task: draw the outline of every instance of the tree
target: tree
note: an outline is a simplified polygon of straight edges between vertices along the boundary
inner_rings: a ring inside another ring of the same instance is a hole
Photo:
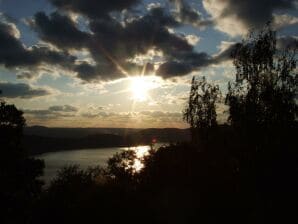
[[[276,34],[271,28],[268,24],[260,33],[251,33],[249,37],[236,47],[232,54],[236,71],[235,83],[229,83],[226,99],[226,104],[230,106],[230,113],[229,120],[235,128],[244,132],[243,134],[249,138],[249,141],[255,143],[261,141],[270,141],[269,138],[273,139],[278,135],[294,125],[298,113],[296,99],[298,88],[298,78],[296,69],[297,57],[297,49],[277,49],[276,44]],[[275,133],[275,137],[271,135]]]
[[[25,120],[23,116],[23,112],[18,110],[14,105],[8,105],[3,100],[0,104],[0,144],[10,148],[19,149],[20,149],[20,142],[22,134],[22,131],[25,124]]]
[[[203,133],[203,138],[208,138],[207,131],[211,128],[217,126],[216,102],[218,101],[220,94],[219,85],[213,85],[207,82],[205,78],[197,79],[194,76],[192,79],[191,88],[189,96],[188,103],[183,113],[183,118],[186,122],[190,124],[191,132],[193,141],[196,141],[198,136],[199,132]]]
[[[21,146],[22,131],[25,124],[25,120],[23,116],[23,112],[19,110],[13,105],[6,104],[3,100],[0,104],[0,143],[1,147],[0,168],[0,178],[1,182],[0,189],[0,200],[1,202],[0,209],[3,214],[0,219],[0,223],[25,223],[28,218],[28,214],[29,208],[35,198],[41,191],[42,182],[36,178],[42,175],[44,166],[44,162],[40,160],[29,158],[25,151]]]
[[[124,150],[124,151],[117,153],[110,158],[107,163],[107,167],[106,170],[107,175],[112,182],[116,182],[124,187],[130,186],[133,183],[136,172],[135,163],[137,159],[136,151],[132,150]]]

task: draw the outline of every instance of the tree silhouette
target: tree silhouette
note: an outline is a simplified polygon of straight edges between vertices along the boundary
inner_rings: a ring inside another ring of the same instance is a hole
[[[257,217],[276,221],[277,216],[283,222],[289,217],[293,218],[297,214],[291,210],[297,209],[297,188],[297,157],[296,142],[298,106],[297,108],[298,78],[296,67],[297,61],[297,49],[290,48],[282,49],[277,48],[277,40],[276,35],[269,23],[264,29],[256,33],[252,32],[242,43],[237,45],[232,54],[236,71],[235,81],[228,84],[228,92],[226,96],[226,103],[230,108],[229,120],[235,134],[232,142],[234,155],[238,158],[241,186],[253,195],[257,195],[255,204],[262,205],[255,207]]]
[[[21,146],[22,131],[25,124],[25,120],[23,116],[23,112],[19,110],[13,105],[9,105],[2,101],[0,102],[0,143],[1,147],[0,168],[0,178],[1,182],[0,189],[0,200],[1,202],[0,209],[2,213],[0,223],[27,223],[30,209],[35,197],[41,192],[42,182],[36,178],[42,175],[44,165],[43,161],[27,157],[25,150]]]
[[[107,162],[107,165],[106,172],[109,182],[118,183],[118,185],[122,185],[122,187],[126,188],[132,186],[135,179],[136,170],[135,167],[135,162],[137,158],[136,152],[133,150],[124,150],[123,152],[117,153],[110,158]]]
[[[298,113],[296,99],[298,88],[298,78],[296,69],[297,58],[296,49],[277,49],[276,44],[276,34],[271,28],[270,23],[259,34],[251,33],[249,37],[236,47],[232,54],[236,71],[235,83],[229,83],[226,99],[226,104],[230,106],[230,113],[229,120],[234,128],[242,131],[244,135],[248,137],[253,144],[261,141],[264,142],[274,138],[272,134],[278,135],[294,125]]]
[[[22,131],[25,124],[25,120],[23,116],[23,112],[18,110],[14,105],[8,105],[3,101],[1,102],[0,103],[0,127],[1,145],[5,145],[7,147],[15,148],[20,149],[20,142],[22,134]]]
[[[218,101],[220,94],[219,85],[213,85],[207,82],[205,78],[197,79],[194,76],[192,79],[191,88],[189,96],[188,103],[183,113],[183,118],[186,122],[190,124],[192,137],[192,141],[197,141],[200,133],[202,138],[208,138],[208,129],[215,127],[217,124],[216,117],[217,119],[216,108],[216,102]]]

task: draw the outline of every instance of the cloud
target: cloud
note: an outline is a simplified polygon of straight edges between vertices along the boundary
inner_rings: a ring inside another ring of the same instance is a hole
[[[73,106],[68,105],[64,105],[62,106],[53,106],[49,107],[50,112],[51,111],[62,112],[77,112],[78,110],[79,109]]]
[[[235,49],[236,50],[240,43],[226,41],[222,41],[218,47],[219,48],[219,52],[217,54],[213,55],[213,64],[216,64],[227,61],[231,59],[232,59],[232,53]]]
[[[214,22],[210,20],[206,20],[202,18],[200,13],[197,10],[190,6],[186,0],[170,0],[170,2],[172,2],[175,4],[177,12],[176,13],[176,17],[181,23],[188,24],[192,25],[196,27],[203,27],[214,24],[212,23]]]
[[[75,107],[70,105],[53,105],[55,106],[51,106],[47,109],[33,109],[35,110],[29,109],[25,109],[24,112],[26,116],[30,116],[31,118],[44,119],[54,119],[67,118],[71,118],[76,116],[78,111],[78,108]]]
[[[70,0],[50,0],[50,2],[58,8],[62,10],[69,11],[87,16],[87,17],[95,19],[98,18],[102,18],[107,17],[109,13],[117,11],[121,11],[132,7],[141,1],[137,0],[99,0],[101,1],[94,0],[74,0],[76,1]]]
[[[182,113],[175,112],[159,111],[141,111],[139,114],[152,117],[155,118],[167,117],[176,118],[182,119]]]
[[[45,109],[47,110],[32,110],[27,109],[23,110],[25,114],[25,116],[28,115],[33,116],[37,118],[51,118],[49,117],[55,118],[57,114],[52,112],[52,111]]]
[[[211,56],[204,52],[200,53],[192,52],[177,52],[172,55],[172,61],[166,62],[160,65],[156,73],[158,75],[164,78],[169,78],[186,75],[190,73],[201,69],[213,64],[217,64],[231,59],[231,53],[235,46],[231,44],[228,48],[221,51],[218,54]]]
[[[19,32],[14,24],[0,22],[0,64],[2,64],[9,68],[19,66],[35,66],[39,64],[44,63],[59,65],[66,67],[73,63],[75,58],[64,52],[53,51],[47,47],[34,46],[29,49],[25,47],[19,39]]]
[[[207,12],[211,15],[215,22],[217,29],[228,34],[233,36],[238,35],[244,34],[252,28],[257,29],[262,28],[268,21],[273,21],[275,11],[282,10],[295,9],[297,1],[295,0],[245,0],[241,1],[237,0],[203,0],[203,5]]]
[[[98,19],[90,19],[89,26],[91,33],[81,32],[72,21],[66,16],[61,16],[56,12],[47,17],[44,13],[36,13],[33,25],[38,32],[43,41],[49,42],[59,48],[67,49],[84,47],[89,51],[95,63],[91,64],[85,61],[75,63],[71,68],[77,75],[77,77],[87,82],[91,82],[101,80],[112,80],[134,74],[140,74],[146,65],[146,73],[152,73],[154,68],[153,64],[137,64],[129,60],[137,55],[144,54],[152,50],[160,51],[168,57],[172,57],[173,53],[178,51],[193,52],[193,46],[189,42],[189,38],[173,33],[169,32],[168,27],[176,27],[180,25],[171,14],[168,13],[162,8],[155,7],[143,16],[123,24],[119,21],[107,15],[106,17]]]
[[[38,12],[40,13],[35,14],[34,19],[31,25],[39,34],[42,39],[47,42],[53,43],[60,48],[64,49],[67,48],[76,48],[76,49],[84,47],[84,45],[87,41],[89,37],[87,33],[79,30],[73,20],[71,20],[67,15],[62,15],[57,12],[52,13],[49,17],[43,12]]]
[[[88,16],[88,24],[87,31],[80,30],[76,22],[67,15],[57,11],[49,15],[42,12],[36,13],[30,24],[42,40],[47,45],[43,46],[34,46],[27,49],[18,38],[16,26],[3,22],[0,27],[0,45],[4,50],[0,57],[0,62],[9,68],[16,67],[30,67],[25,72],[18,74],[18,78],[31,79],[39,75],[38,66],[42,64],[48,64],[59,67],[72,73],[78,78],[87,83],[117,79],[136,74],[155,74],[165,78],[169,78],[186,75],[194,71],[209,65],[212,61],[212,57],[203,52],[195,52],[194,46],[200,39],[193,35],[183,35],[171,32],[171,28],[176,28],[182,25],[181,21],[166,9],[159,6],[152,7],[142,15],[130,17],[130,20],[120,20],[112,16],[109,12],[120,11],[134,6],[139,1],[123,1],[113,4],[109,1],[103,1],[99,3],[91,1],[81,1],[53,0],[52,3],[60,10]],[[183,20],[190,22],[195,20],[195,15],[200,16],[184,1],[177,1]],[[155,61],[137,61],[131,60],[140,55],[145,55],[152,51],[160,53],[161,57],[155,57]],[[88,51],[90,60],[80,59],[70,54],[79,50]],[[96,15],[93,9],[100,6]],[[93,6],[89,7],[90,2]]]
[[[44,96],[52,94],[51,93],[49,90],[41,88],[34,88],[31,86],[27,84],[21,83],[10,83],[0,82],[0,89],[2,92],[1,97],[12,98],[31,98]]]
[[[284,36],[277,39],[277,48],[280,49],[288,49],[286,48],[295,49],[297,50],[298,48],[298,37],[296,36]]]
[[[170,126],[169,124],[183,124],[182,119],[182,114],[177,112],[159,111],[151,111],[129,112],[116,112],[118,113],[101,111],[102,112],[94,113],[85,113],[81,114],[82,117],[86,119],[93,120],[98,120],[104,123],[110,122],[111,123],[131,124],[132,125],[143,125],[141,124],[148,126],[148,125],[159,126],[161,125]]]
[[[37,75],[32,72],[28,71],[21,71],[17,74],[17,78],[20,79],[27,79],[31,80],[29,79],[34,79],[34,78],[39,75]]]
[[[270,0],[271,5],[264,0],[241,1],[231,0],[203,0],[204,6],[211,16],[210,21],[205,20],[197,10],[185,0],[169,0],[177,6],[175,13],[167,8],[162,8],[160,4],[137,10],[132,10],[142,7],[141,1],[135,0],[105,0],[101,1],[89,0],[49,0],[56,7],[56,11],[48,15],[43,12],[36,13],[30,23],[31,27],[36,31],[40,39],[45,45],[27,47],[20,41],[20,33],[13,23],[5,21],[0,21],[0,63],[9,68],[21,67],[26,71],[18,73],[17,78],[32,79],[40,75],[40,66],[49,65],[73,75],[85,83],[108,81],[139,74],[155,74],[165,78],[171,78],[186,75],[211,65],[220,63],[230,59],[231,52],[235,46],[231,45],[221,49],[218,54],[210,55],[204,52],[196,52],[195,47],[199,40],[198,36],[175,33],[176,29],[186,24],[200,27],[215,22],[218,29],[233,35],[245,32],[251,26],[259,27],[270,18],[277,18],[280,22],[279,27],[289,23],[294,24],[296,19],[285,14],[280,15],[281,20],[274,12],[278,9],[290,9],[295,7],[292,0]],[[159,52],[151,61],[145,58],[150,52]],[[73,19],[74,15],[84,20],[84,25]],[[81,51],[87,52],[88,57],[74,53]],[[254,16],[247,12],[254,11]],[[258,8],[264,8],[264,12]]]
[[[159,66],[157,73],[158,75],[164,78],[169,78],[177,76],[181,76],[189,74],[193,69],[191,64],[189,64],[181,62],[171,61],[173,62],[166,62]]]
[[[188,126],[182,121],[181,114],[177,113],[166,112],[162,113],[162,117],[156,117],[156,115],[144,115],[138,112],[125,112],[111,113],[107,112],[100,115],[90,115],[61,114],[55,114],[46,110],[25,110],[24,114],[29,125],[41,125],[55,127],[77,127],[78,122],[81,127],[113,127],[120,128],[118,127],[137,128],[161,128],[170,127],[185,128]],[[159,114],[158,110],[155,114]],[[77,122],[72,122],[75,120]]]
[[[101,111],[104,109],[102,108],[96,108],[98,109],[93,109],[93,110],[81,113],[80,115],[85,118],[101,118],[106,119],[112,117],[116,117],[121,115],[121,113],[118,114],[113,112]]]
[[[297,25],[298,23],[298,17],[292,16],[285,14],[280,14],[282,15],[275,14],[274,17],[273,23],[273,27],[278,30],[291,25]]]
[[[151,74],[155,73],[164,78],[169,78],[186,75],[192,72],[215,62],[212,57],[203,52],[199,53],[194,51],[194,44],[199,40],[196,36],[182,35],[170,31],[168,27],[177,27],[180,25],[173,16],[160,7],[154,7],[145,15],[128,22],[124,25],[119,21],[114,18],[110,17],[94,20],[90,19],[90,32],[84,32],[79,30],[74,22],[67,15],[61,15],[57,12],[53,13],[49,16],[41,12],[36,14],[34,19],[31,24],[38,33],[41,39],[49,45],[42,46],[35,46],[28,49],[16,37],[15,27],[8,24],[3,23],[2,32],[0,26],[0,41],[1,39],[1,32],[4,37],[2,43],[4,43],[4,38],[10,47],[3,53],[2,58],[0,52],[0,64],[2,59],[2,63],[7,67],[11,67],[20,66],[34,68],[18,74],[18,78],[31,79],[39,75],[37,66],[43,63],[58,66],[71,72],[76,74],[77,77],[85,82],[94,82],[108,80],[114,80],[129,75],[145,73],[146,74]],[[159,52],[163,56],[157,61],[147,62],[144,59],[143,64],[130,59],[139,55],[145,55],[152,51]],[[83,48],[89,52],[93,63],[89,61],[79,60],[70,54],[73,50],[78,50]],[[59,50],[53,50],[50,45],[54,45]],[[157,67],[156,73],[154,68]]]
[[[200,37],[199,37],[195,35],[189,34],[191,35],[186,35],[185,37],[189,44],[194,46],[200,41]]]

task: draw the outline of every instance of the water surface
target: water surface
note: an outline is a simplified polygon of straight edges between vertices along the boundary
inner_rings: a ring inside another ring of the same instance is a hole
[[[45,164],[44,175],[42,179],[48,184],[52,178],[54,178],[57,173],[57,171],[65,166],[72,165],[79,165],[81,169],[86,169],[91,166],[105,166],[108,159],[112,157],[115,153],[130,149],[132,150],[136,150],[137,157],[140,158],[146,154],[150,148],[150,146],[138,146],[136,147],[116,147],[110,148],[88,149],[72,150],[46,153],[35,157],[41,159],[45,160]],[[136,168],[140,168],[140,162],[136,160]],[[159,148],[162,144],[156,144],[154,148]]]

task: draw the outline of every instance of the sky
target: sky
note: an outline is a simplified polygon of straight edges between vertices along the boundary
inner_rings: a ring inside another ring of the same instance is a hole
[[[241,41],[251,29],[259,30],[270,20],[278,36],[277,46],[281,47],[296,43],[298,39],[298,0],[113,0],[0,0],[0,82],[1,98],[23,110],[28,125],[41,125],[51,127],[109,127],[132,128],[163,128],[167,127],[186,128],[187,124],[182,119],[182,112],[185,106],[189,92],[191,78],[205,76],[209,82],[219,85],[224,93],[228,82],[233,80],[235,73],[230,55],[236,43]],[[227,109],[222,103],[217,106],[219,122],[226,122]]]

